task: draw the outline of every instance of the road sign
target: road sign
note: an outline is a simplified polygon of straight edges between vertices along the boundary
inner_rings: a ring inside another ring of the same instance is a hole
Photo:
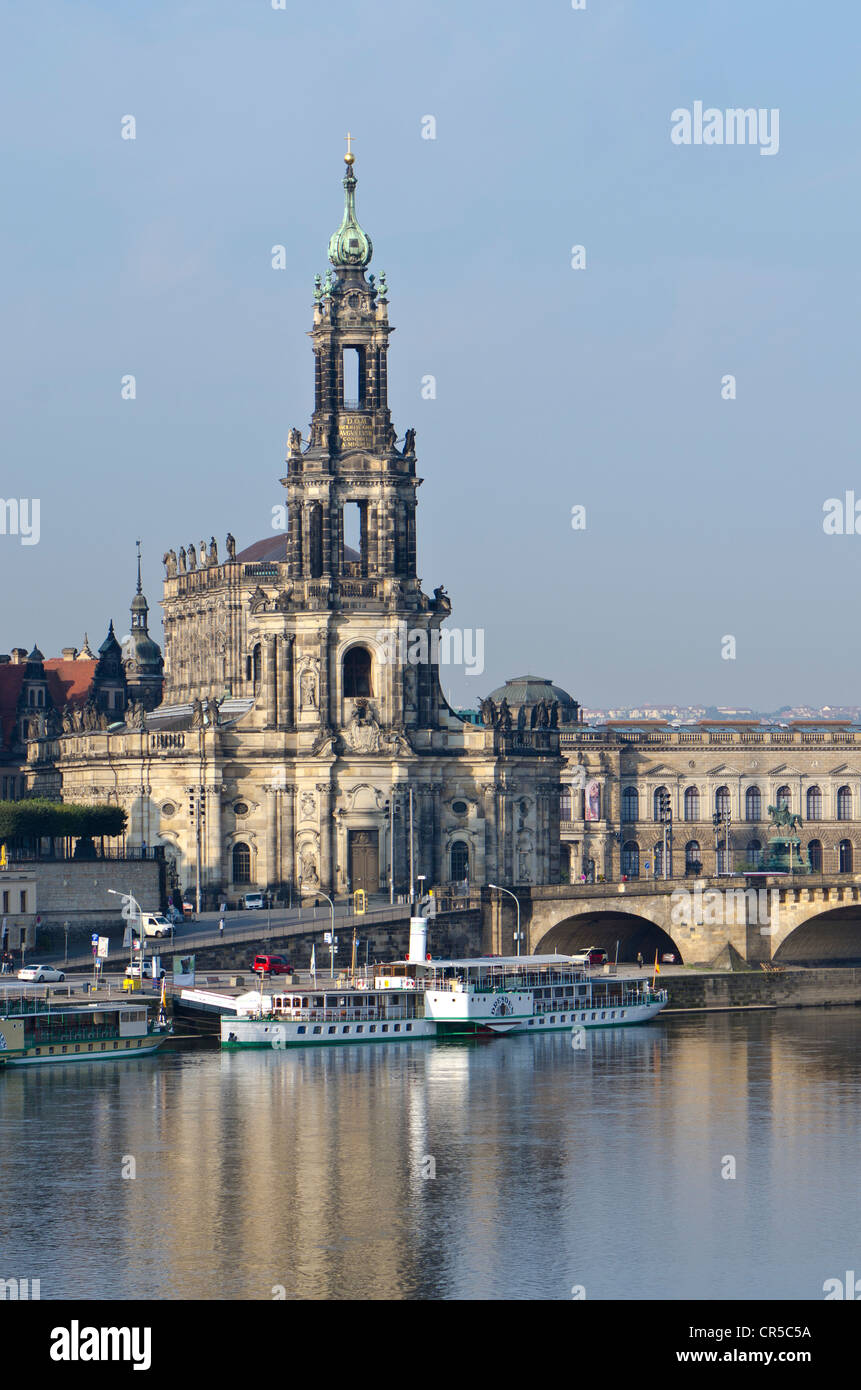
[[[99,937],[98,933],[95,932],[91,934],[91,944],[95,946],[98,945]]]

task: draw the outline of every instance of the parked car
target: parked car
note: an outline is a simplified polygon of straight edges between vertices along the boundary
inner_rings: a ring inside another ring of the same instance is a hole
[[[247,910],[251,909],[256,910],[262,910],[265,906],[265,895],[261,892],[252,892],[244,895],[243,900],[243,907]]]
[[[141,978],[141,963],[138,961],[127,966],[125,970],[125,978]],[[145,973],[144,978],[152,978],[151,966],[148,965]],[[165,969],[161,967],[158,973],[158,978],[161,979],[165,976]]]
[[[38,983],[51,982],[64,982],[65,974],[56,968],[46,965],[35,965],[21,969],[16,973],[19,980]]]
[[[604,949],[595,947],[590,947],[582,951],[575,953],[571,958],[572,964],[588,966],[603,964],[607,962],[608,958],[607,952]]]
[[[286,957],[279,955],[257,954],[250,969],[257,973],[275,975],[293,974],[293,969]]]

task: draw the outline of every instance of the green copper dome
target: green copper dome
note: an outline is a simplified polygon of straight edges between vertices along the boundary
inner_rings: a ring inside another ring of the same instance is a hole
[[[344,157],[348,167],[343,182],[345,193],[345,205],[343,219],[340,227],[330,238],[328,253],[331,264],[337,268],[355,267],[364,268],[368,266],[372,258],[373,248],[371,240],[358,223],[355,210],[355,190],[357,181],[352,168],[354,157],[351,153]]]

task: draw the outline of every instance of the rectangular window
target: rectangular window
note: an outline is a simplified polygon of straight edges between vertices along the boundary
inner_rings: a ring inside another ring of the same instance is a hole
[[[364,1026],[360,1024],[360,1025],[357,1026],[356,1030],[357,1034],[363,1033],[364,1031]]]
[[[25,890],[21,890],[20,895],[20,909],[21,913],[27,913],[27,893]]]
[[[343,386],[344,404],[346,408],[361,408],[364,404],[364,349],[360,347],[346,347],[343,352]]]
[[[336,1031],[336,1027],[333,1025],[328,1028],[328,1034],[334,1034]]]
[[[383,1024],[381,1027],[381,1031],[384,1033],[388,1033],[388,1024]]]
[[[374,1033],[376,1032],[376,1025],[371,1024],[369,1028],[369,1032],[373,1034]]]
[[[3,912],[6,913],[9,911],[9,899],[10,895],[8,890],[3,890]]]
[[[321,1025],[316,1025],[313,1029],[313,1034],[321,1034],[322,1030]]]
[[[297,1033],[301,1035],[306,1033],[306,1025],[300,1025],[297,1030]]]
[[[398,1033],[401,1029],[400,1028],[400,1024],[395,1023],[394,1028],[394,1032]]]
[[[407,1022],[406,1027],[406,1031],[412,1031],[412,1024]]]

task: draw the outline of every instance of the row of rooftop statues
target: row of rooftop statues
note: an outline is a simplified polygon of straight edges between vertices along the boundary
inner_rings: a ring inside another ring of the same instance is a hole
[[[181,546],[178,555],[172,548],[163,555],[166,577],[174,577],[178,574],[193,572],[199,568],[207,568],[218,564],[217,542],[214,536],[210,539],[208,551],[205,540],[200,542],[199,557],[192,542],[187,548]],[[226,538],[227,560],[234,560],[236,555],[235,538],[229,532]]]
[[[558,728],[559,702],[544,699],[532,706],[528,713],[526,704],[520,706],[515,720],[505,696],[497,705],[491,697],[480,701],[480,711],[483,725],[507,732],[515,727],[520,734],[528,728]]]

